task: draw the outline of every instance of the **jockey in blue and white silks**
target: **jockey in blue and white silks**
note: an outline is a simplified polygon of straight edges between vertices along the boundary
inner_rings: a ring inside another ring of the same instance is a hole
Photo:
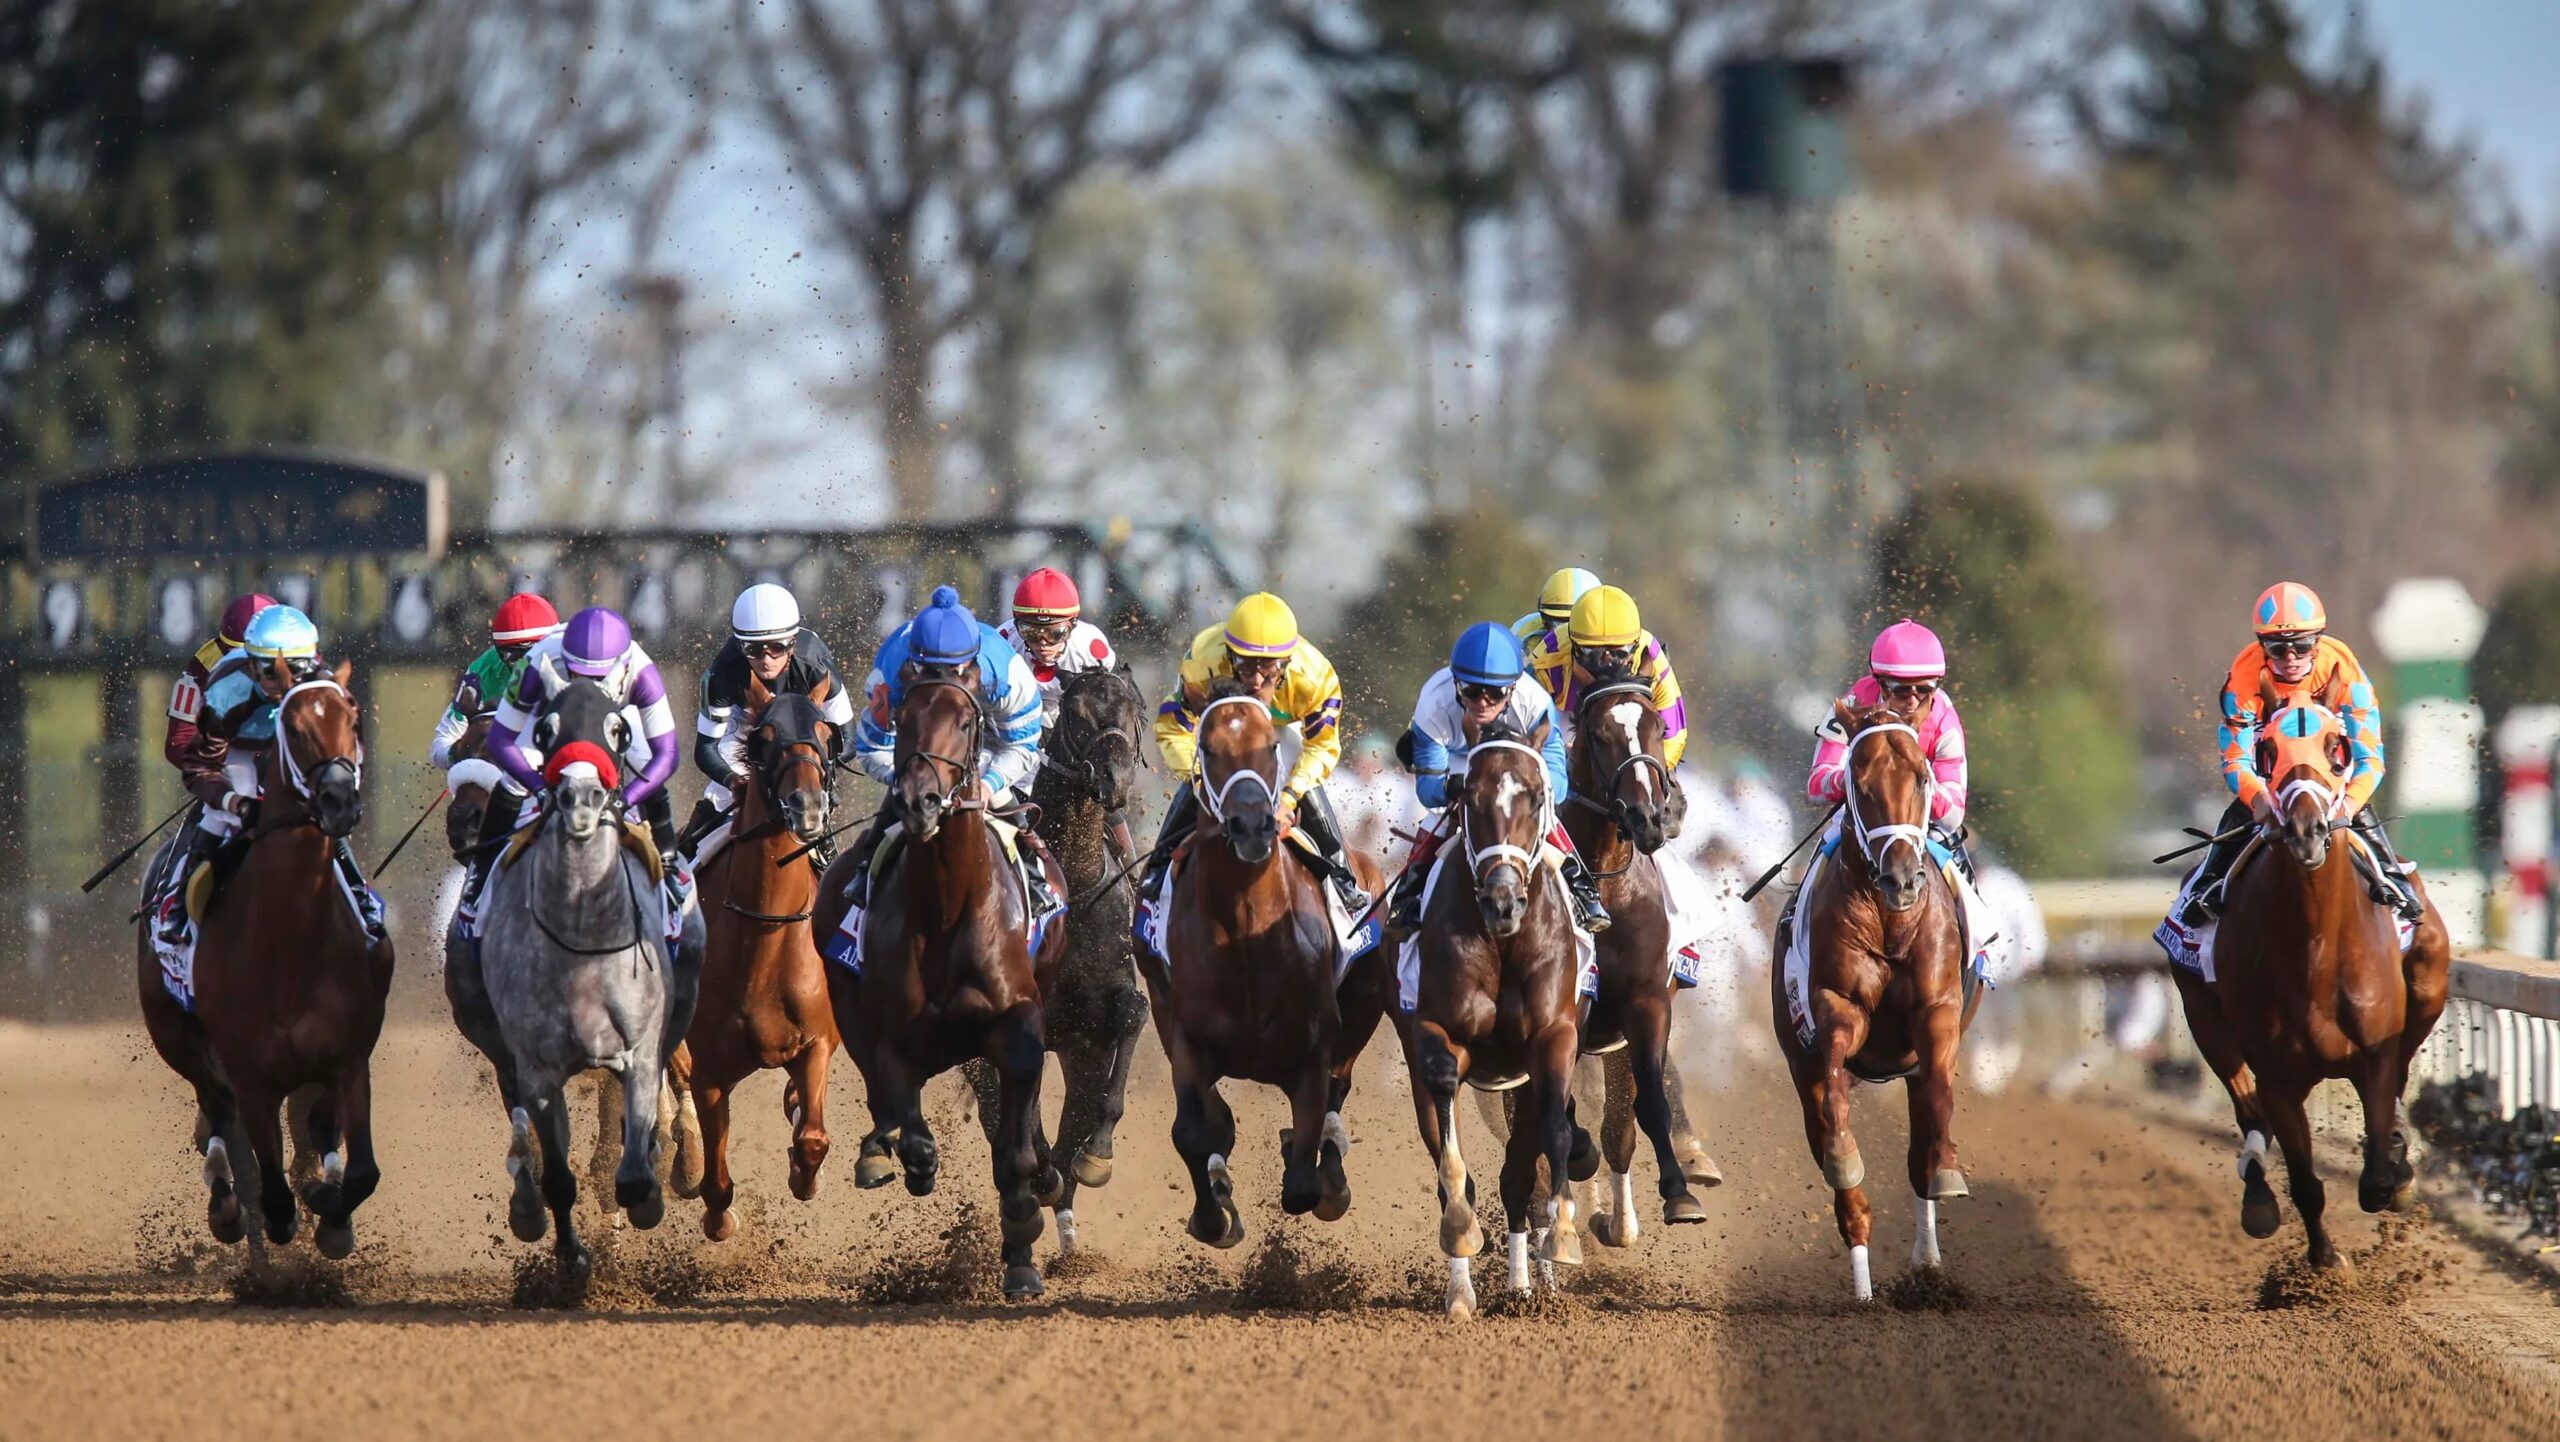
[[[936,586],[924,611],[892,633],[880,648],[864,686],[868,700],[855,726],[854,754],[866,774],[886,788],[878,813],[849,853],[855,862],[848,893],[854,903],[837,932],[825,940],[821,951],[839,963],[858,967],[860,929],[867,900],[872,857],[897,816],[897,794],[894,788],[897,715],[907,693],[909,667],[946,668],[975,664],[978,695],[989,725],[981,731],[979,773],[991,811],[1026,799],[1039,762],[1044,719],[1040,686],[1030,666],[998,633],[963,606],[954,587]],[[1035,914],[1054,904],[1038,866],[1025,868]]]

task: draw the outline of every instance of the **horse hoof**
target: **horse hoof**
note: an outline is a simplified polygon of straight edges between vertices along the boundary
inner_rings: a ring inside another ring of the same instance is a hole
[[[1314,1212],[1319,1220],[1329,1223],[1340,1220],[1351,1207],[1351,1192],[1344,1169],[1342,1151],[1335,1141],[1329,1139],[1320,1147],[1318,1167],[1319,1196]]]
[[[240,1243],[245,1235],[245,1223],[237,1195],[227,1188],[209,1202],[207,1219],[210,1232],[217,1242],[227,1245]]]
[[[935,1188],[938,1171],[938,1148],[932,1137],[920,1134],[901,1138],[900,1159],[904,1168],[906,1188],[913,1197],[929,1196]]]
[[[1703,1188],[1713,1188],[1723,1184],[1724,1178],[1719,1166],[1703,1147],[1693,1143],[1691,1149],[1684,1151],[1680,1159],[1682,1174],[1691,1185]]]
[[[2254,1179],[2245,1187],[2241,1219],[2243,1230],[2250,1238],[2262,1240],[2272,1237],[2281,1227],[2281,1214],[2276,1195],[2263,1181]]]
[[[356,1240],[351,1220],[342,1218],[332,1221],[323,1218],[315,1228],[314,1239],[316,1248],[322,1256],[331,1260],[344,1260],[353,1253]]]
[[[1580,1182],[1591,1180],[1598,1172],[1603,1158],[1586,1129],[1577,1124],[1573,1129],[1567,1161],[1567,1172],[1571,1181]]]
[[[548,1217],[529,1170],[518,1173],[510,1200],[509,1217],[511,1233],[521,1242],[534,1243],[541,1241],[546,1233]]]
[[[1043,1295],[1045,1288],[1039,1269],[1035,1266],[1024,1264],[1006,1265],[1004,1273],[1004,1293],[1007,1301],[1035,1299]]]
[[[1108,1185],[1113,1175],[1113,1163],[1111,1157],[1094,1155],[1080,1150],[1071,1164],[1071,1170],[1075,1183],[1080,1187],[1100,1188]]]
[[[703,1220],[703,1230],[707,1239],[714,1242],[725,1242],[733,1237],[737,1229],[735,1213],[725,1208],[717,1211],[706,1211]]]
[[[299,1215],[288,1195],[279,1202],[274,1214],[265,1217],[265,1232],[270,1245],[283,1246],[292,1242],[298,1232]]]
[[[314,1180],[300,1190],[300,1198],[305,1208],[316,1216],[324,1217],[342,1210],[342,1188],[338,1183]]]
[[[1825,1157],[1822,1168],[1825,1181],[1833,1190],[1843,1192],[1857,1189],[1863,1183],[1863,1159],[1858,1150],[1852,1146],[1844,1152],[1836,1152]]]
[[[1670,1225],[1702,1224],[1708,1219],[1703,1205],[1693,1196],[1685,1191],[1664,1199],[1663,1221]]]
[[[629,1218],[631,1225],[643,1231],[652,1230],[662,1222],[666,1208],[665,1194],[652,1177],[644,1194],[625,1203],[623,1209]]]
[[[1587,1225],[1592,1237],[1602,1245],[1613,1248],[1624,1248],[1630,1244],[1631,1239],[1624,1235],[1614,1214],[1606,1212],[1599,1212],[1592,1215]]]
[[[1560,1265],[1580,1265],[1583,1259],[1578,1229],[1561,1223],[1547,1230],[1536,1252],[1539,1261]]]
[[[1453,1202],[1444,1208],[1440,1237],[1443,1254],[1452,1258],[1472,1258],[1482,1250],[1483,1235],[1472,1207]]]
[[[1929,1184],[1928,1199],[1934,1201],[1969,1198],[1969,1191],[1961,1171],[1954,1168],[1945,1168],[1932,1173]]]
[[[857,1161],[854,1181],[858,1189],[869,1190],[886,1186],[897,1177],[897,1166],[888,1155],[865,1152]]]
[[[568,1252],[555,1254],[557,1271],[564,1288],[573,1296],[582,1297],[593,1276],[593,1254],[581,1245]]]
[[[1066,1184],[1064,1176],[1055,1166],[1045,1165],[1033,1183],[1034,1199],[1042,1208],[1054,1208],[1066,1198]]]

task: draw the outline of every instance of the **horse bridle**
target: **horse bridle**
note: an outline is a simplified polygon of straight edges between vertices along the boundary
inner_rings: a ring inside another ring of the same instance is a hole
[[[1472,877],[1480,887],[1484,882],[1488,860],[1494,864],[1515,863],[1527,881],[1536,858],[1532,850],[1504,841],[1477,847],[1472,834],[1472,807],[1460,806],[1460,837]],[[1533,748],[1521,742],[1501,739],[1480,742],[1467,752],[1471,769],[1475,758],[1488,751],[1512,751],[1528,757],[1537,780],[1536,791],[1538,802],[1535,836],[1544,837],[1551,828],[1552,798],[1546,783],[1545,758]]]
[[[1925,862],[1927,851],[1927,829],[1925,824],[1892,823],[1870,827],[1859,809],[1855,761],[1857,749],[1868,737],[1899,732],[1920,739],[1916,726],[1901,722],[1878,722],[1865,727],[1850,737],[1842,760],[1845,806],[1856,841],[1871,868],[1881,869],[1884,856],[1896,842],[1909,843]],[[1924,782],[1924,818],[1928,808],[1926,793],[1934,791],[1935,781],[1933,775]]]
[[[276,742],[282,771],[290,786],[306,801],[315,801],[314,781],[327,778],[335,768],[343,768],[351,783],[361,789],[362,749],[360,739],[356,756],[333,755],[325,759],[306,774],[293,750],[292,733],[286,722],[286,711],[296,696],[305,692],[332,691],[346,698],[352,708],[353,699],[344,686],[331,677],[320,677],[299,682],[287,689],[277,702]]]
[[[1241,764],[1213,789],[1209,786],[1205,758],[1201,761],[1193,787],[1212,820],[1224,824],[1227,797],[1242,780],[1251,779],[1276,808],[1279,791],[1275,756],[1274,775],[1268,778],[1249,765]],[[1265,709],[1265,702],[1248,693],[1215,698],[1203,706],[1194,727],[1195,736],[1207,732],[1210,715],[1221,706],[1239,704]]]
[[[986,717],[985,703],[974,688],[960,681],[943,677],[920,677],[911,682],[906,690],[909,697],[931,688],[947,688],[963,696],[972,708],[968,734],[974,739],[984,731]],[[949,795],[954,798],[981,779],[974,758],[965,761],[927,750],[918,744],[908,752],[908,759],[922,759],[935,766],[950,768],[955,778]],[[977,795],[969,800],[953,799],[947,802],[945,809],[952,812],[983,809],[989,804],[981,786]]]
[[[1043,750],[1042,767],[1079,780],[1090,797],[1099,791],[1098,779],[1101,773],[1095,755],[1106,742],[1117,740],[1129,747],[1142,764],[1146,762],[1146,753],[1134,728],[1115,727],[1098,728],[1087,746],[1073,756],[1066,755],[1063,747],[1054,752]],[[1134,696],[1135,688],[1119,672],[1098,670],[1090,673],[1108,678],[1111,684],[1130,686]]]
[[[1672,786],[1672,774],[1668,762],[1639,747],[1614,767],[1604,787],[1595,788],[1596,795],[1575,794],[1567,798],[1567,805],[1577,804],[1603,815],[1616,816],[1625,804],[1615,794],[1627,770],[1646,765],[1658,773],[1666,795]],[[1649,704],[1653,695],[1651,684],[1636,678],[1612,682],[1597,688],[1584,696],[1575,711],[1576,744],[1585,745],[1591,733],[1587,718],[1594,704],[1606,698],[1621,695],[1641,695]]]

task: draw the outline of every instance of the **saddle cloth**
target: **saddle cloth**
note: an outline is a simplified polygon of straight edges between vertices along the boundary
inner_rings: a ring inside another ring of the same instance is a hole
[[[1398,1012],[1409,1016],[1417,1009],[1420,965],[1419,935],[1406,937],[1399,948],[1396,971]],[[1577,998],[1589,998],[1597,995],[1596,937],[1578,926],[1570,926],[1575,948]],[[1432,895],[1456,849],[1444,847],[1434,859],[1423,884],[1422,912],[1427,917]],[[1554,874],[1562,858],[1551,846],[1541,846],[1542,874],[1560,889],[1563,881]]]
[[[2217,914],[2200,926],[2189,926],[2181,919],[2203,868],[2201,860],[2186,876],[2168,914],[2152,935],[2172,965],[2199,976],[2209,983],[2217,980],[2214,944],[2220,919]],[[2359,867],[2371,881],[2376,863],[2360,837],[2351,831],[2342,831]],[[2414,943],[2415,924],[2392,911],[2398,947],[2404,956]],[[2255,837],[2227,873],[2225,885],[2265,847]]]
[[[686,916],[697,908],[689,877],[682,877],[657,848],[647,824],[627,820],[619,828],[622,849],[640,860],[652,881],[660,887],[665,899],[664,939],[671,946],[681,941]],[[512,869],[537,837],[542,819],[542,795],[528,799],[516,829],[511,833],[493,866],[497,869]],[[466,906],[457,911],[455,920],[467,940],[478,942],[483,933],[484,909]],[[485,902],[488,883],[484,880],[481,900]]]
[[[1957,867],[1952,854],[1933,842],[1929,856],[1959,899],[1958,916],[1967,963],[1963,977],[1963,993],[1968,1005],[1977,987],[1994,984],[1994,950],[2005,956],[2008,940],[2000,923]],[[1787,945],[1781,964],[1782,990],[1790,1022],[1801,1045],[1811,1046],[1817,1037],[1817,1025],[1810,1008],[1810,930],[1791,907],[1787,927]],[[1835,829],[1818,848],[1797,888],[1797,901],[1810,892],[1821,869],[1839,846],[1840,835]]]
[[[998,839],[1008,863],[1008,871],[1021,891],[1027,913],[1032,892],[1028,872],[1037,855],[1020,844],[1021,827],[992,811],[984,818]],[[819,950],[830,961],[858,975],[862,968],[862,929],[865,909],[854,905]],[[904,823],[890,823],[873,853],[866,881],[874,890],[884,882],[896,854],[903,850]],[[1036,956],[1049,929],[1067,910],[1066,899],[1059,897],[1028,919],[1026,946]]]
[[[1333,982],[1338,988],[1352,966],[1383,940],[1384,923],[1379,904],[1372,904],[1365,918],[1353,916],[1321,868],[1313,843],[1294,830],[1285,841],[1298,849],[1303,862],[1317,875],[1320,893],[1324,896],[1331,927],[1339,945]],[[1142,898],[1132,917],[1137,942],[1155,959],[1166,960],[1166,935],[1174,880],[1189,857],[1187,841],[1167,868],[1157,896]]]
[[[145,919],[165,990],[185,1011],[194,1012],[193,970],[202,921],[213,901],[215,866],[208,861],[187,878],[184,886],[187,923],[176,940],[165,936],[157,924],[157,905],[148,911]],[[380,941],[386,933],[384,904],[377,892],[356,873],[351,859],[339,848],[333,848],[331,872],[338,894],[352,916],[373,940]],[[183,832],[175,844],[184,844]]]

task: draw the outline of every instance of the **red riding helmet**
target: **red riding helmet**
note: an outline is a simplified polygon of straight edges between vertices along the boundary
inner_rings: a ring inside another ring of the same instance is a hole
[[[1042,567],[1025,575],[1015,589],[1012,599],[1012,612],[1018,618],[1037,620],[1074,619],[1080,615],[1081,603],[1077,588],[1069,577],[1054,568]]]
[[[502,647],[533,644],[560,629],[561,622],[554,607],[541,595],[530,593],[512,595],[496,609],[490,624],[492,643]]]
[[[226,649],[237,649],[242,645],[249,622],[261,611],[278,603],[276,599],[262,593],[249,593],[234,598],[226,607],[219,620],[217,638]]]

